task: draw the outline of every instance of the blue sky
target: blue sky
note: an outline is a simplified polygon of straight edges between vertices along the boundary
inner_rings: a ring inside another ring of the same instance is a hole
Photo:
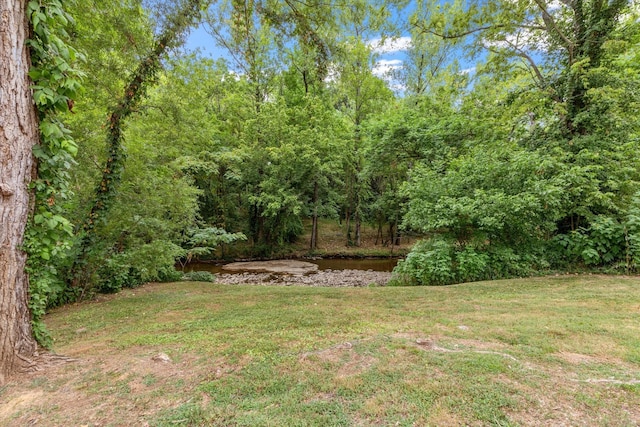
[[[224,50],[216,47],[211,37],[202,26],[191,31],[186,41],[185,46],[188,50],[193,51],[197,49],[205,56],[216,59],[222,57],[229,59],[228,56]]]
[[[402,92],[402,87],[398,86],[398,82],[391,81],[388,76],[391,71],[401,68],[407,57],[406,51],[412,41],[405,32],[402,37],[394,39],[386,39],[383,44],[379,39],[364,40],[369,43],[375,53],[377,62],[373,72],[386,80],[391,88],[398,92]],[[525,29],[521,29],[513,34],[505,34],[503,41],[497,40],[492,42],[494,47],[505,47],[509,49],[509,45],[524,49],[530,56],[537,60],[544,49],[545,40]],[[224,58],[228,60],[229,66],[233,69],[234,65],[228,52],[216,46],[213,39],[202,26],[191,31],[185,47],[190,50],[199,49],[202,54],[215,59]],[[486,52],[482,52],[473,59],[464,56],[461,48],[457,48],[451,53],[458,62],[462,73],[474,75],[477,63],[486,59]],[[397,21],[407,21],[409,15],[417,9],[415,1],[410,1],[409,5],[396,14],[393,18]],[[554,12],[559,9],[561,4],[559,0],[544,0],[549,4],[548,11]],[[454,58],[448,58],[448,62]],[[448,0],[439,0],[443,2]]]
[[[368,40],[377,58],[377,63],[373,73],[384,79],[389,72],[402,66],[402,63],[405,56],[404,52],[409,45],[411,40],[409,37],[406,36],[395,39],[386,39],[384,43],[379,39],[374,39]],[[215,59],[223,58],[228,60],[229,66],[233,68],[233,63],[229,54],[222,48],[216,46],[214,40],[207,32],[205,28],[201,26],[191,31],[185,44],[185,48],[190,51],[198,50],[203,56]],[[390,86],[398,85],[397,83],[389,82]]]

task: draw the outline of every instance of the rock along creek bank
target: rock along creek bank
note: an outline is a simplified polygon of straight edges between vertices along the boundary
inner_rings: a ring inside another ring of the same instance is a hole
[[[216,273],[216,282],[223,284],[262,284],[288,286],[345,287],[385,286],[391,277],[391,270],[397,260],[370,260],[365,260],[364,263],[351,260],[348,266],[357,268],[343,268],[344,261],[332,264],[302,261],[298,260],[274,260],[268,261],[236,262],[217,267],[215,271],[210,271]],[[208,269],[206,265],[199,265],[200,269]],[[339,267],[334,269],[328,266]]]
[[[391,277],[391,272],[352,270],[321,270],[314,273],[302,275],[295,275],[272,273],[253,273],[217,274],[216,279],[216,283],[227,284],[246,284],[269,285],[294,286],[337,287],[385,286]]]

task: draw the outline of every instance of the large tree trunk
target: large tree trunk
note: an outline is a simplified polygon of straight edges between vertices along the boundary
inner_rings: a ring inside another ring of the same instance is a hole
[[[28,74],[30,62],[25,42],[28,36],[28,26],[26,18],[26,0],[0,0],[0,383],[4,382],[9,374],[28,368],[38,347],[32,335],[28,299],[28,277],[25,271],[26,254],[21,250],[26,225],[30,212],[30,192],[28,188],[35,171],[35,161],[32,154],[32,148],[39,140],[37,119]]]

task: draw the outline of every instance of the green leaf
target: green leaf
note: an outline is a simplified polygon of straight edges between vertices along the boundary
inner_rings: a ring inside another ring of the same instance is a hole
[[[46,248],[42,248],[39,253],[40,257],[45,260],[47,261],[50,260],[50,253],[48,249]]]

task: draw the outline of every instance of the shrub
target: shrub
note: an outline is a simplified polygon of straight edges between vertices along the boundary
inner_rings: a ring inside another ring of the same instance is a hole
[[[391,284],[416,285],[444,285],[454,283],[453,260],[453,247],[447,242],[440,239],[432,239],[418,242],[405,259],[400,261],[394,271],[394,279]]]
[[[466,246],[463,250],[456,252],[455,257],[457,263],[456,268],[456,278],[458,282],[475,281],[485,279],[487,278],[488,267],[491,262],[489,255],[478,251],[474,248],[470,246]]]
[[[97,291],[105,293],[115,293],[124,288],[132,288],[151,281],[162,281],[179,280],[182,275],[173,273],[176,256],[181,253],[182,249],[168,241],[158,240],[123,252],[114,254],[106,259],[103,264],[98,270]]]
[[[548,268],[549,266],[545,259],[531,253],[518,254],[508,247],[484,245],[471,245],[461,246],[440,237],[436,237],[416,244],[405,260],[400,261],[394,271],[390,285],[445,285],[464,282],[527,276],[536,270]]]
[[[164,267],[158,270],[158,282],[173,282],[182,280],[183,274],[181,271],[177,270],[173,266],[169,267]]]
[[[105,264],[98,270],[98,284],[97,291],[103,293],[116,293],[125,288],[131,288],[139,286],[142,282],[139,272],[127,262],[126,257],[122,256],[115,256],[106,260]]]

